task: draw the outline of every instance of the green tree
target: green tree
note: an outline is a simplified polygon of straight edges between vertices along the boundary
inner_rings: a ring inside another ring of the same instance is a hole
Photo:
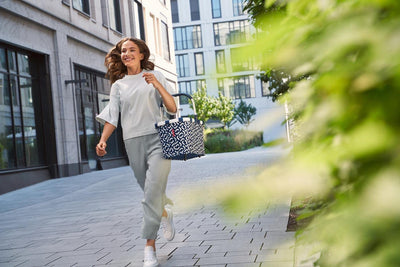
[[[233,120],[234,116],[234,111],[235,105],[231,99],[227,97],[223,96],[221,92],[218,93],[216,112],[215,117],[219,119],[224,125],[224,128]]]
[[[207,92],[205,87],[198,89],[192,96],[195,103],[196,108],[197,116],[198,119],[204,121],[202,122],[207,122],[208,120],[214,116],[216,105],[215,101],[207,95]],[[191,102],[188,103],[191,105],[189,106],[193,108]]]
[[[224,128],[232,119],[234,114],[233,110],[234,108],[234,104],[232,100],[224,96],[219,92],[218,97],[209,96],[207,93],[206,88],[201,88],[195,92],[192,96],[195,103],[197,115],[198,119],[206,122],[211,118],[220,120],[224,124]],[[191,102],[189,106],[192,106]]]
[[[250,104],[246,104],[241,98],[240,101],[234,110],[235,115],[234,117],[238,122],[247,127],[248,127],[251,122],[254,121],[253,117],[256,113],[256,108]]]

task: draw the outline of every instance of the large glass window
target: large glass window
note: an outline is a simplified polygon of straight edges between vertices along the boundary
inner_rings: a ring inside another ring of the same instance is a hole
[[[95,115],[101,112],[108,103],[109,97],[109,81],[104,78],[104,74],[77,66],[75,66],[75,79],[80,80],[87,80],[76,85],[76,100],[79,130],[79,142],[81,154],[81,161],[85,162],[87,161],[91,169],[96,169],[96,155],[95,148],[102,131],[102,125],[95,120]],[[123,147],[121,130],[119,126],[117,129],[108,140],[107,153],[105,158],[109,158],[123,156],[125,155],[125,151]]]
[[[214,42],[216,46],[232,44],[242,43],[246,42],[250,40],[250,25],[248,20],[237,20],[239,21],[234,21],[218,23],[214,23]]]
[[[108,0],[109,13],[110,21],[110,25],[111,29],[116,30],[114,31],[122,32],[121,17],[120,5],[119,0]]]
[[[224,78],[218,79],[218,84],[219,90],[224,96],[229,97],[234,99],[247,98],[251,98],[255,97],[255,92],[254,77],[252,74],[247,76],[240,76]]]
[[[45,162],[43,152],[43,131],[38,126],[40,118],[40,102],[37,98],[40,91],[38,87],[38,75],[35,71],[37,68],[36,63],[31,54],[2,47],[0,47],[0,147],[0,170],[9,169],[30,167],[43,165]]]
[[[201,26],[199,25],[194,25],[196,26],[179,27],[175,27],[174,29],[175,45],[175,49],[178,50],[190,49],[197,48],[201,48],[202,46]]]
[[[177,0],[171,0],[171,10],[172,18],[172,22],[175,23],[179,22],[179,14]]]
[[[84,13],[89,15],[90,13],[90,11],[89,0],[73,0],[73,7],[78,10]]]
[[[204,64],[203,53],[195,53],[194,55],[195,61],[196,75],[204,75],[205,73],[204,68]]]
[[[190,0],[191,17],[192,22],[193,21],[198,20],[200,20],[200,15],[199,4],[199,0]]]
[[[239,16],[245,14],[243,10],[244,5],[243,0],[232,0],[233,6],[233,12],[234,16]]]
[[[180,55],[176,55],[176,65],[178,77],[185,77],[190,76],[189,60],[188,55],[189,54],[182,54]]]
[[[215,52],[216,58],[216,69],[218,73],[221,73],[226,72],[225,55],[225,51],[223,50],[218,50]]]
[[[221,16],[221,11],[220,0],[211,0],[212,16],[214,18],[220,18]]]
[[[180,93],[185,93],[191,95],[199,89],[205,87],[205,80],[201,79],[202,80],[196,80],[188,81],[178,82],[179,90]],[[189,101],[187,97],[181,97],[180,100],[180,104],[188,104],[188,100]]]

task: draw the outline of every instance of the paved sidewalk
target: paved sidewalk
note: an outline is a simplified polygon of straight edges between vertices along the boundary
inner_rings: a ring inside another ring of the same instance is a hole
[[[142,266],[144,241],[139,237],[142,217],[141,205],[142,193],[129,167],[122,167],[67,178],[51,180],[9,193],[0,196],[0,267],[19,266]],[[177,234],[173,242],[167,242],[161,237],[157,242],[157,255],[162,267],[193,266],[251,266],[294,267],[294,233],[286,231],[290,201],[288,196],[286,204],[278,206],[269,204],[267,209],[250,208],[248,213],[237,217],[226,217],[218,206],[200,206],[188,212],[176,210],[174,217]],[[167,190],[171,195],[178,194],[183,186],[196,186],[242,174],[249,167],[269,164],[282,155],[283,151],[278,149],[255,148],[247,151],[208,155],[202,158],[182,162],[174,161],[172,167]]]

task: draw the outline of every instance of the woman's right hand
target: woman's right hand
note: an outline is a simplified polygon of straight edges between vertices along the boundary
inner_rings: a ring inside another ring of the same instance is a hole
[[[96,149],[96,154],[99,156],[105,156],[103,155],[107,154],[106,150],[105,150],[107,146],[106,142],[101,141],[97,144]]]

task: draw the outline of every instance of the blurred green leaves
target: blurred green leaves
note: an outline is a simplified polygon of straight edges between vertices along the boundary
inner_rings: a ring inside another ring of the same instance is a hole
[[[248,1],[247,10],[253,15],[253,21],[258,30],[257,39],[242,55],[259,59],[258,64],[264,71],[283,70],[292,78],[304,75],[305,79],[290,83],[290,92],[282,97],[291,106],[298,136],[291,158],[266,170],[255,178],[245,191],[243,184],[236,191],[226,192],[226,204],[239,209],[245,206],[242,201],[253,203],[285,193],[317,197],[323,201],[322,209],[317,211],[315,221],[302,233],[303,240],[320,244],[319,249],[323,252],[318,264],[322,266],[400,266],[400,208],[400,111],[400,0],[355,0],[351,1],[331,0],[254,0]]]

